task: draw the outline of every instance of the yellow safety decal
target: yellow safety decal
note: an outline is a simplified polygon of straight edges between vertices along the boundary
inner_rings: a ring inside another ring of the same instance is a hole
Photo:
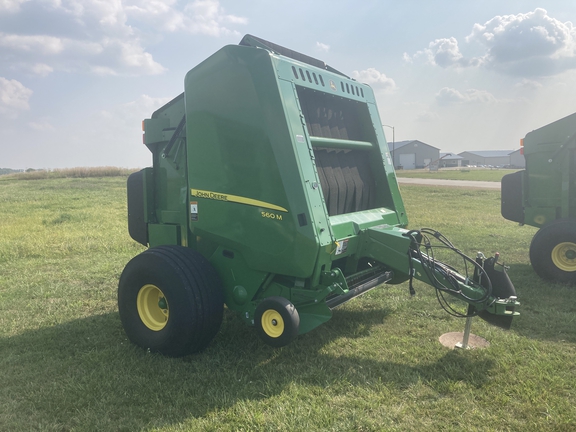
[[[226,194],[210,191],[191,189],[192,196],[214,200],[232,202],[244,204],[253,206],[260,207],[283,212],[288,212],[288,210],[282,207],[269,203],[249,198],[234,195]]]

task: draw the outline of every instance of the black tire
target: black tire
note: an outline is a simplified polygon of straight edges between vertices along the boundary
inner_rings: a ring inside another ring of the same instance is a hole
[[[530,247],[530,259],[532,266],[537,274],[544,279],[564,283],[576,284],[576,220],[559,219],[541,228],[535,235],[532,240]]]
[[[173,357],[178,357],[198,352],[207,347],[219,330],[222,321],[224,300],[222,284],[214,268],[204,257],[194,250],[178,246],[162,246],[149,249],[132,259],[126,266],[120,278],[118,292],[118,305],[121,322],[130,341],[145,349]]]
[[[260,338],[269,345],[275,347],[280,347],[288,345],[298,335],[300,320],[298,312],[292,303],[284,297],[270,297],[263,300],[256,308],[254,321],[257,332]]]

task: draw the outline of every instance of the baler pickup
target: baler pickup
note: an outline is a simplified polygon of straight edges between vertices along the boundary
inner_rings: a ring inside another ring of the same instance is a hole
[[[508,327],[517,304],[513,287],[498,288],[485,264],[467,258],[474,275],[463,274],[435,260],[426,238],[444,239],[436,233],[405,230],[408,222],[372,89],[350,78],[320,61],[249,35],[238,45],[225,46],[186,74],[183,93],[144,120],[144,143],[152,153],[152,166],[132,175],[128,181],[129,232],[135,240],[150,248],[130,261],[120,278],[118,299],[121,320],[130,339],[137,345],[172,356],[183,355],[205,348],[220,328],[224,304],[255,329],[266,343],[280,347],[329,320],[335,307],[384,283],[397,284],[417,278],[435,287],[441,299],[445,293],[471,304],[471,314],[496,318],[497,324]],[[502,266],[497,273],[508,278]]]

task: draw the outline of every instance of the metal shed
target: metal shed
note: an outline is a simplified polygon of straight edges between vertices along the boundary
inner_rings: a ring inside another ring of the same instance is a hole
[[[392,143],[388,143],[394,162],[395,169],[415,169],[427,167],[432,162],[438,160],[440,156],[440,149],[418,140],[409,140]]]
[[[463,158],[460,156],[456,154],[452,153],[440,153],[439,166],[440,167],[442,168],[447,167],[461,167]]]
[[[462,164],[465,165],[488,166],[499,167],[509,165],[511,165],[511,159],[510,154],[514,152],[513,150],[489,150],[485,151],[465,151],[458,154],[463,158]]]

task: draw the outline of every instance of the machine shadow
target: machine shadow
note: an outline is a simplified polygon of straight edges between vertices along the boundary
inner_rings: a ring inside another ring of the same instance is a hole
[[[292,384],[330,388],[346,380],[349,385],[361,387],[382,381],[389,388],[403,388],[422,381],[440,393],[452,382],[466,381],[467,385],[481,387],[485,382],[493,365],[491,360],[473,357],[450,351],[434,362],[415,365],[379,358],[362,357],[350,349],[343,350],[342,355],[328,354],[325,347],[340,338],[353,339],[367,337],[374,325],[382,323],[386,318],[387,312],[375,309],[366,311],[339,310],[335,319],[281,349],[270,348],[258,339],[252,329],[247,329],[236,316],[227,311],[223,328],[213,343],[202,353],[178,359],[168,358],[139,349],[127,342],[117,312],[76,320],[63,324],[31,331],[9,338],[0,339],[0,351],[3,357],[3,394],[8,400],[0,401],[15,417],[23,412],[34,413],[47,428],[73,429],[79,425],[88,428],[103,424],[132,430],[180,423],[191,418],[201,418],[214,411],[231,407],[242,400],[258,400],[282,393]]]
[[[511,329],[522,336],[540,340],[576,342],[576,329],[574,325],[573,318],[576,311],[576,287],[568,285],[546,281],[539,278],[529,264],[512,264],[508,273],[513,281],[521,304],[519,310],[520,316],[515,318]]]

